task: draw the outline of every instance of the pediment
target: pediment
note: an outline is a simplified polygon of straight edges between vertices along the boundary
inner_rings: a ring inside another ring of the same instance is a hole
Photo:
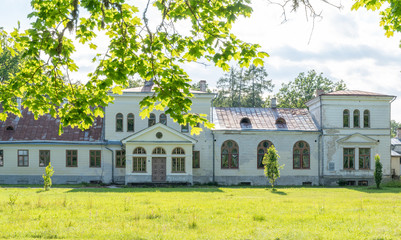
[[[379,143],[374,139],[370,137],[363,135],[359,133],[356,133],[349,136],[337,140],[338,143],[343,144],[369,144],[371,145]]]
[[[148,128],[144,129],[129,136],[120,141],[124,144],[131,142],[156,142],[161,143],[159,142],[172,143],[195,143],[196,141],[195,139],[165,125],[160,123],[158,123]]]

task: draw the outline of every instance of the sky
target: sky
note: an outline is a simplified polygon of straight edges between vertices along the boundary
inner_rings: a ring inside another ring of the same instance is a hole
[[[307,72],[312,69],[333,81],[343,80],[349,89],[368,91],[397,96],[396,100],[392,104],[392,119],[401,123],[401,48],[399,48],[401,35],[397,34],[391,38],[385,37],[384,30],[379,26],[380,18],[378,12],[369,12],[364,9],[356,11],[350,11],[352,1],[346,1],[332,0],[337,4],[344,6],[341,10],[322,3],[318,0],[313,1],[316,12],[321,12],[322,18],[312,21],[301,8],[296,13],[287,11],[287,21],[283,23],[282,8],[274,4],[269,4],[267,0],[257,0],[252,3],[253,13],[250,18],[240,18],[233,27],[233,32],[243,41],[260,44],[263,50],[271,56],[265,59],[265,67],[275,87],[272,94],[278,91],[282,84],[293,80],[302,72]],[[20,21],[22,29],[29,27],[29,21],[25,16],[31,12],[30,0],[1,0],[0,17],[0,26],[9,31]],[[205,79],[211,88],[215,88],[217,81],[225,73],[211,64],[207,66],[196,63],[191,63],[183,67],[194,81]],[[79,79],[85,78],[86,74],[95,68],[91,61],[93,54],[80,47],[74,57],[81,70],[72,77]]]

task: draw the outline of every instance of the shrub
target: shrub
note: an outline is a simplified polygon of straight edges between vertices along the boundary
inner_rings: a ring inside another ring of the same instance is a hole
[[[52,177],[54,173],[53,166],[52,168],[50,161],[49,164],[45,169],[45,174],[42,175],[42,176],[44,180],[44,189],[45,191],[49,191],[52,185],[52,182],[51,177]]]
[[[268,178],[273,190],[275,189],[274,186],[276,179],[280,177],[280,170],[285,165],[279,166],[278,159],[280,157],[277,152],[274,146],[272,145],[271,147],[267,149],[267,153],[265,154],[263,159],[264,169],[265,176]]]
[[[382,165],[380,161],[380,157],[377,153],[375,156],[375,167],[374,176],[377,188],[380,188],[380,184],[382,180],[382,174],[383,176],[382,169]]]

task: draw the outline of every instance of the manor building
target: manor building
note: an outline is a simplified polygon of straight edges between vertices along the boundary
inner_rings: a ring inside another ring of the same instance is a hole
[[[45,115],[36,120],[27,109],[21,109],[22,118],[11,116],[4,122],[0,122],[0,184],[41,184],[44,168],[50,161],[54,169],[53,184],[68,183],[95,182],[129,184],[152,183],[204,183],[265,185],[268,181],[264,175],[262,160],[268,148],[274,144],[280,157],[279,164],[284,166],[281,170],[281,176],[276,183],[280,185],[335,185],[340,180],[352,185],[373,184],[374,156],[379,153],[383,166],[384,177],[391,177],[390,124],[390,108],[395,96],[359,91],[340,91],[329,93],[317,92],[316,97],[307,103],[308,109],[277,108],[274,99],[270,108],[230,108],[212,107],[215,94],[204,91],[193,91],[194,97],[191,112],[207,115],[209,121],[215,124],[215,129],[205,129],[198,135],[190,135],[190,126],[181,126],[161,111],[155,111],[147,118],[141,120],[139,103],[143,98],[152,94],[152,86],[148,84],[144,87],[125,89],[122,95],[113,95],[116,101],[105,108],[104,118],[98,118],[90,129],[83,131],[66,127],[62,136],[58,135],[59,120]],[[206,84],[202,80],[201,87]]]

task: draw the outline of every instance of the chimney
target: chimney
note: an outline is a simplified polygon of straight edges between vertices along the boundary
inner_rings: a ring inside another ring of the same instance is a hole
[[[324,94],[325,93],[324,90],[320,89],[316,89],[315,93],[315,97],[317,97]]]
[[[206,80],[200,80],[199,85],[200,89],[201,90],[199,91],[206,92]]]
[[[397,139],[401,139],[401,128],[398,128],[397,130],[396,137]]]
[[[277,102],[276,98],[272,98],[271,101],[271,108],[275,109],[277,106]]]

